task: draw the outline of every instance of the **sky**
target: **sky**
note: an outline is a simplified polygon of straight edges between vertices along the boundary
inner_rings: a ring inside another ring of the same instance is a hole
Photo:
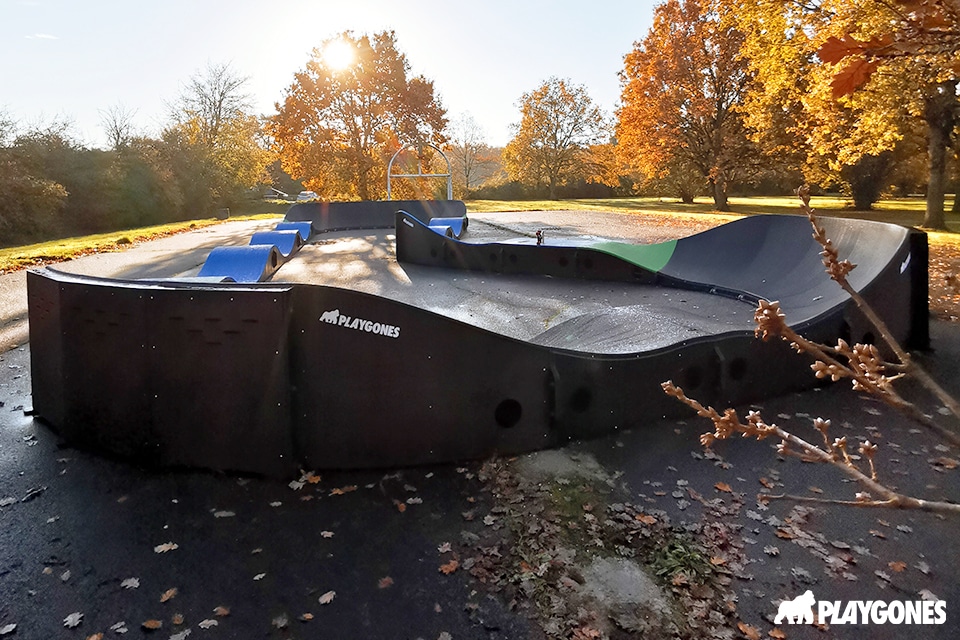
[[[245,87],[257,114],[271,115],[315,47],[347,29],[357,35],[393,30],[414,74],[431,79],[449,118],[472,115],[490,144],[502,146],[511,138],[511,125],[520,121],[519,98],[554,75],[585,87],[594,103],[612,115],[619,99],[623,57],[648,33],[656,0],[483,0],[468,3],[445,0],[159,0],[0,0],[0,110],[26,128],[62,119],[72,122],[71,134],[87,146],[106,147],[101,113],[116,106],[135,113],[133,121],[139,134],[157,136],[167,121],[170,107],[190,78],[211,65],[228,64],[237,75],[249,78]]]

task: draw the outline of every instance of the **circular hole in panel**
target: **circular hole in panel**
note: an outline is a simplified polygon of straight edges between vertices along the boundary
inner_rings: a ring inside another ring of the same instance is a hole
[[[497,424],[503,428],[511,428],[519,422],[522,416],[522,406],[517,400],[508,398],[500,402],[495,409],[494,417]]]

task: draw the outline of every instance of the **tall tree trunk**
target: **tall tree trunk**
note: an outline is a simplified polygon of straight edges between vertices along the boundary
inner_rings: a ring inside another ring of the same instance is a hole
[[[929,174],[926,198],[926,206],[924,226],[933,229],[946,229],[944,205],[944,196],[946,180],[946,154],[957,113],[956,79],[935,86],[926,99],[924,116],[928,126],[928,162]]]
[[[716,210],[723,212],[729,211],[728,196],[726,189],[726,182],[722,176],[719,176],[714,178],[710,178],[709,181],[712,191]]]

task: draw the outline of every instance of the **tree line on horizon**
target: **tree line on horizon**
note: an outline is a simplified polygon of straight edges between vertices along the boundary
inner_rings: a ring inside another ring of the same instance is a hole
[[[446,172],[436,147],[451,159],[456,198],[524,199],[648,195],[675,197],[686,203],[708,194],[718,210],[727,210],[729,194],[783,194],[803,182],[849,195],[857,209],[868,209],[882,196],[926,192],[927,226],[944,228],[944,192],[960,183],[960,145],[956,134],[960,64],[960,7],[955,0],[815,0],[803,3],[770,0],[666,0],[655,8],[652,27],[624,56],[620,104],[613,115],[595,106],[586,87],[552,76],[519,98],[520,117],[505,148],[492,148],[469,113],[450,119],[429,78],[413,75],[392,31],[358,35],[347,31],[323,41],[295,77],[271,116],[254,115],[244,82],[228,65],[213,65],[193,76],[171,106],[168,122],[156,138],[135,133],[132,112],[118,105],[101,114],[110,149],[91,149],[72,139],[68,123],[57,122],[22,130],[13,119],[0,113],[0,245],[58,234],[101,231],[211,215],[217,209],[234,206],[271,186],[286,193],[308,188],[325,200],[385,198],[388,161],[395,157],[394,174]],[[393,198],[445,197],[445,186],[435,179],[404,178],[393,183]],[[324,54],[335,43],[351,52],[350,64],[331,63]]]

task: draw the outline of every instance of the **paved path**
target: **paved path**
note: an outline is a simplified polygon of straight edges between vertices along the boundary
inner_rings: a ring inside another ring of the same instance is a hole
[[[162,278],[191,273],[202,265],[210,251],[216,246],[247,244],[253,232],[273,228],[276,220],[260,221],[233,221],[138,244],[123,251],[95,254],[51,266],[56,269],[72,273],[115,278]],[[28,341],[26,281],[26,271],[19,271],[0,276],[0,353]]]

